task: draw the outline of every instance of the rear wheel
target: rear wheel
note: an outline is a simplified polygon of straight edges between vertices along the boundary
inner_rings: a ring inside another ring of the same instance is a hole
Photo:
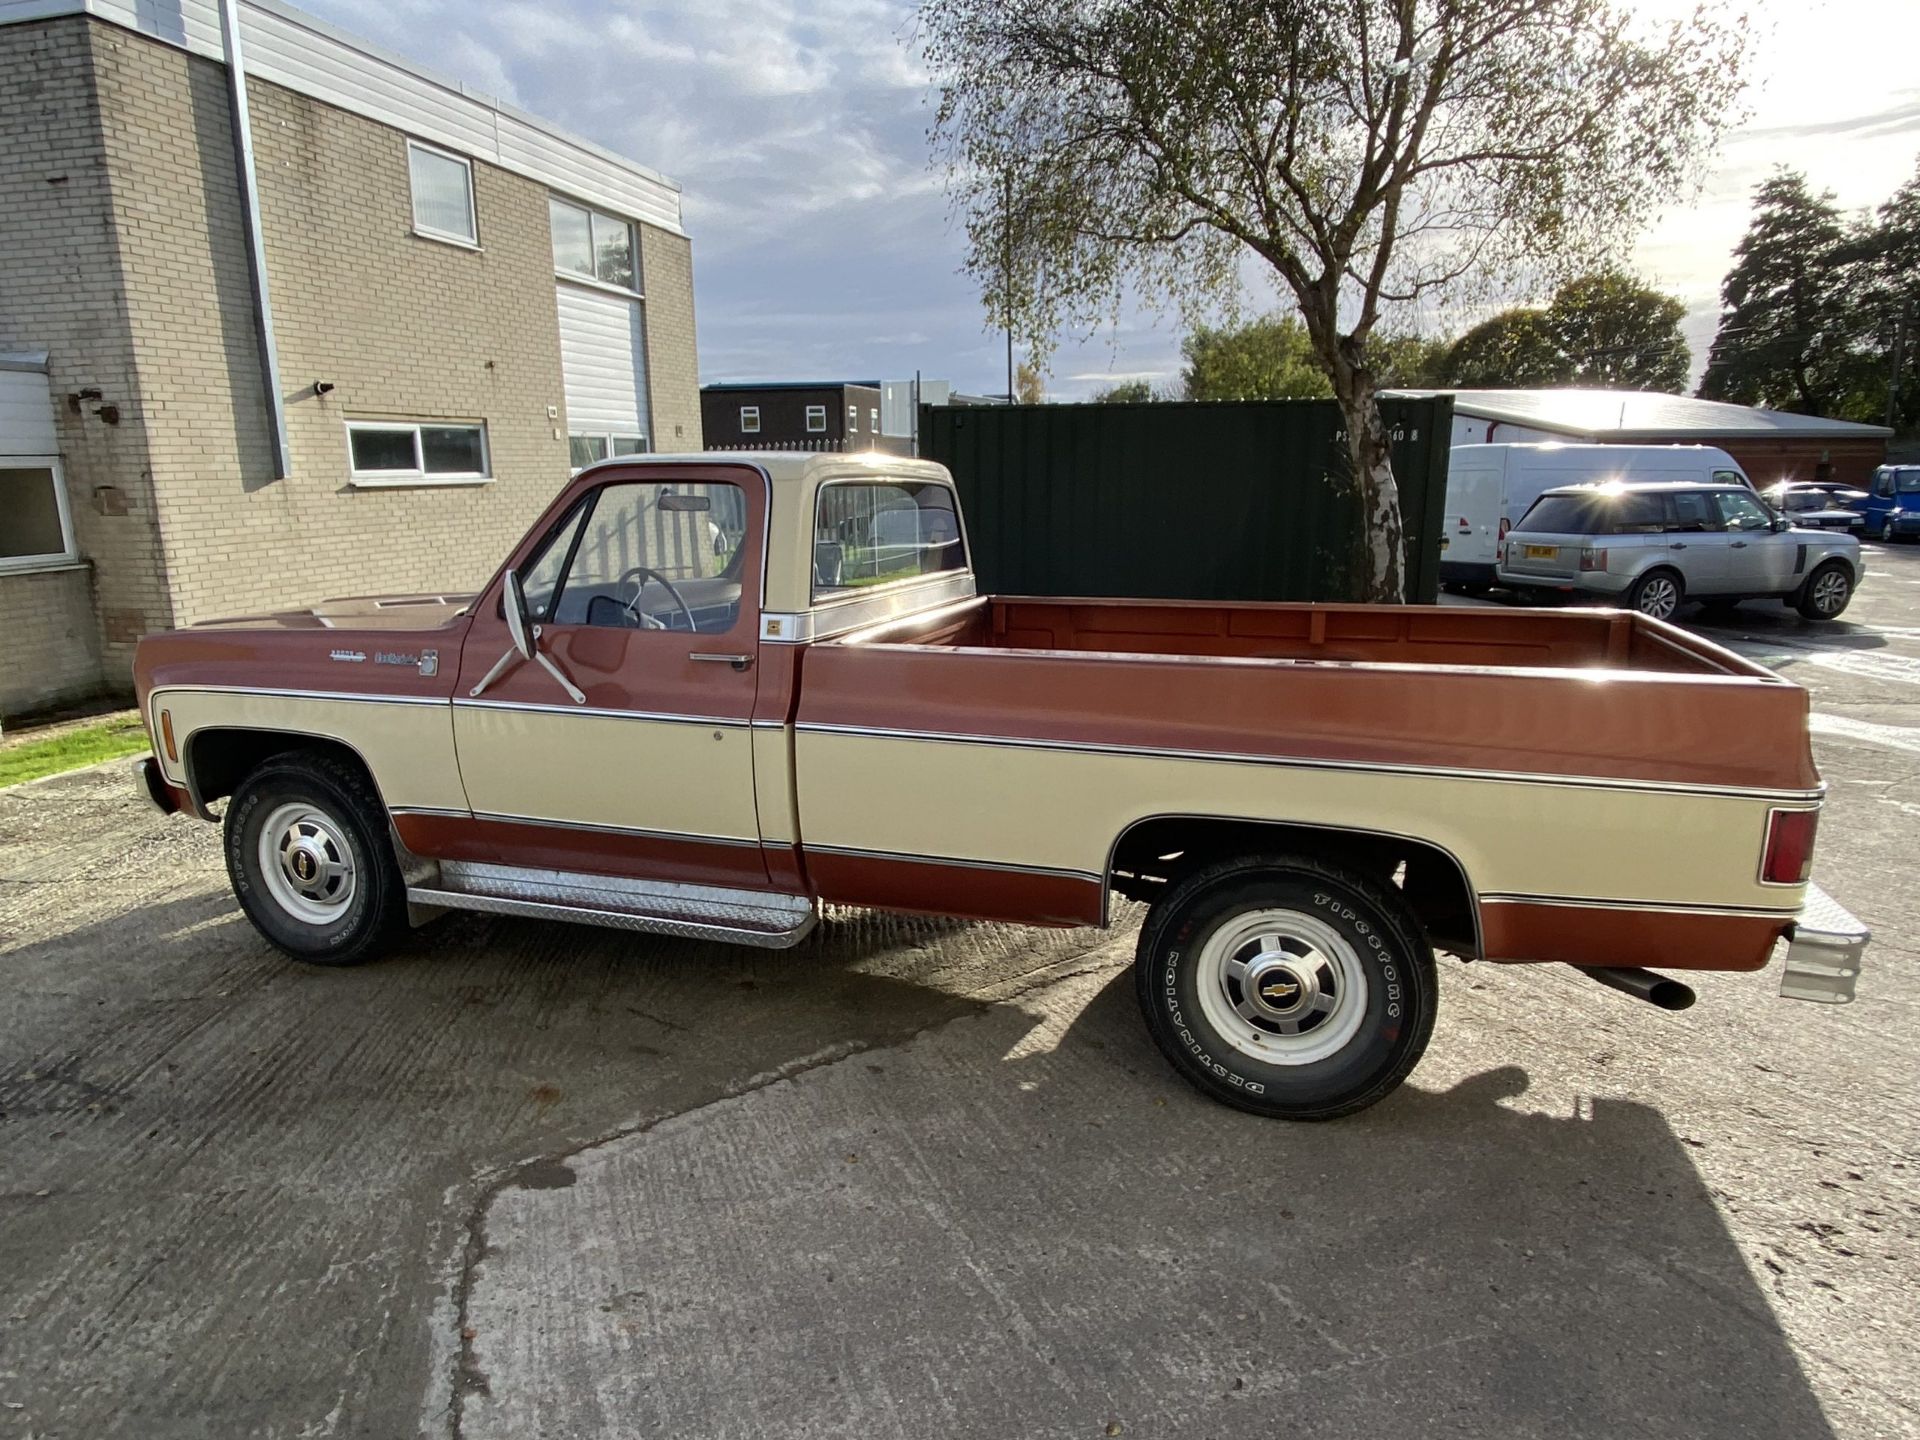
[[[1845,610],[1850,602],[1853,588],[1852,574],[1841,561],[1830,561],[1814,569],[1795,602],[1795,607],[1803,617],[1813,620],[1834,620]]]
[[[1141,933],[1135,969],[1138,999],[1153,1038],[1176,1069],[1205,1094],[1234,1106],[1270,1117],[1304,1120],[1334,1119],[1373,1105],[1397,1087],[1425,1052],[1437,1009],[1437,980],[1431,948],[1393,886],[1301,856],[1259,856],[1218,862],[1192,874],[1155,905]]]
[[[296,753],[269,758],[240,783],[224,818],[226,859],[233,890],[248,918],[266,939],[292,957],[307,963],[342,966],[362,963],[377,957],[405,926],[405,886],[387,836],[384,808],[363,771],[331,756]]]
[[[1884,543],[1894,543],[1896,535],[1892,519],[1884,519],[1881,524],[1878,538]]]
[[[1664,620],[1671,620],[1684,599],[1684,584],[1679,574],[1671,569],[1660,568],[1648,571],[1637,580],[1628,593],[1628,607],[1654,618]]]

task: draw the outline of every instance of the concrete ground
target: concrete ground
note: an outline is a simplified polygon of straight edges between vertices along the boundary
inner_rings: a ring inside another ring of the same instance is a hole
[[[1129,928],[1107,937],[847,915],[783,956],[512,920],[448,917],[382,965],[337,973],[288,965],[259,942],[228,898],[215,830],[141,809],[118,766],[0,793],[0,1436],[501,1436],[1843,1436],[1920,1435],[1915,1276],[1920,1273],[1920,889],[1909,883],[1920,817],[1920,548],[1870,549],[1868,586],[1845,624],[1821,628],[1755,604],[1709,632],[1808,685],[1830,797],[1817,874],[1878,931],[1858,1003],[1830,1009],[1774,999],[1777,975],[1705,978],[1694,1010],[1668,1016],[1562,972],[1443,967],[1442,1018],[1426,1060],[1400,1094],[1354,1120],[1310,1128],[1258,1121],[1201,1100],[1167,1070],[1133,1013]]]

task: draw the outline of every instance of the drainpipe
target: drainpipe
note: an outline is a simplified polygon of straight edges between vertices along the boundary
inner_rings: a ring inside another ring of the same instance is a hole
[[[260,353],[272,440],[275,479],[287,479],[291,469],[286,418],[272,318],[247,95],[245,66],[240,33],[239,0],[219,0],[219,12],[229,78],[232,128],[235,142],[240,199],[247,232],[249,269],[255,304],[256,335]]]

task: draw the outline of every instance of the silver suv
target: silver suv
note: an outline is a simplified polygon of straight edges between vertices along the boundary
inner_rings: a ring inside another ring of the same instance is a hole
[[[1832,620],[1844,612],[1861,577],[1860,542],[1844,533],[1796,528],[1744,486],[1667,482],[1558,487],[1544,492],[1501,543],[1496,572],[1501,584],[1517,589],[1585,592],[1666,620],[1688,599],[1725,607],[1745,598],[1777,598],[1812,620]]]

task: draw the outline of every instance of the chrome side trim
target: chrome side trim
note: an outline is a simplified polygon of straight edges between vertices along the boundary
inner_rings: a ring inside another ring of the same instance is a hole
[[[1808,791],[1776,790],[1677,782],[1341,760],[1324,758],[1178,749],[1047,739],[800,722],[794,727],[798,732],[1148,758],[1253,764],[1289,768],[1422,776],[1582,788],[1808,802],[1822,800],[1826,787]]]
[[[1579,908],[1656,911],[1666,913],[1773,919],[1789,922],[1801,913],[1800,907],[1781,908],[1756,906],[1716,905],[1682,902],[1522,893],[1486,893],[1479,897],[1483,904],[1519,904]]]
[[[746,719],[645,711],[527,702],[462,698],[450,701],[455,707],[469,709],[529,712],[694,725],[713,728],[747,728],[751,722]]]
[[[473,811],[471,817],[477,820],[526,825],[557,829],[677,842],[737,847],[760,848],[762,842],[757,836],[749,838],[667,831],[599,823],[575,822],[513,813]]]
[[[426,816],[467,819],[474,818],[471,810],[440,807],[412,806],[395,806],[389,812],[392,816]]]
[[[258,695],[273,698],[288,698],[380,704],[430,705],[444,707],[451,703],[447,697],[422,696],[398,694],[374,694],[223,684],[191,684],[183,683],[157,687],[149,692],[150,699],[165,694],[179,692],[214,694]]]
[[[986,871],[1028,874],[1048,878],[1072,879],[1098,885],[1102,883],[1102,877],[1096,873],[1067,868],[1046,867],[910,852],[885,851],[807,842],[803,839],[799,844],[804,853],[820,853],[886,861],[956,867]]]
[[[1103,928],[1110,924],[1110,901],[1115,858],[1121,844],[1132,831],[1148,823],[1165,820],[1212,821],[1236,824],[1255,824],[1397,840],[1421,846],[1446,858],[1457,869],[1466,890],[1472,927],[1473,955],[1466,958],[1484,960],[1486,956],[1481,910],[1482,897],[1476,889],[1465,865],[1447,848],[1425,838],[1395,832],[1294,821],[1247,820],[1243,817],[1168,813],[1144,816],[1128,825],[1117,835],[1108,850],[1102,884],[1100,923]]]
[[[762,643],[801,644],[831,639],[893,619],[976,596],[976,580],[970,570],[933,577],[917,577],[854,596],[828,601],[801,612],[763,612],[759,636]]]

